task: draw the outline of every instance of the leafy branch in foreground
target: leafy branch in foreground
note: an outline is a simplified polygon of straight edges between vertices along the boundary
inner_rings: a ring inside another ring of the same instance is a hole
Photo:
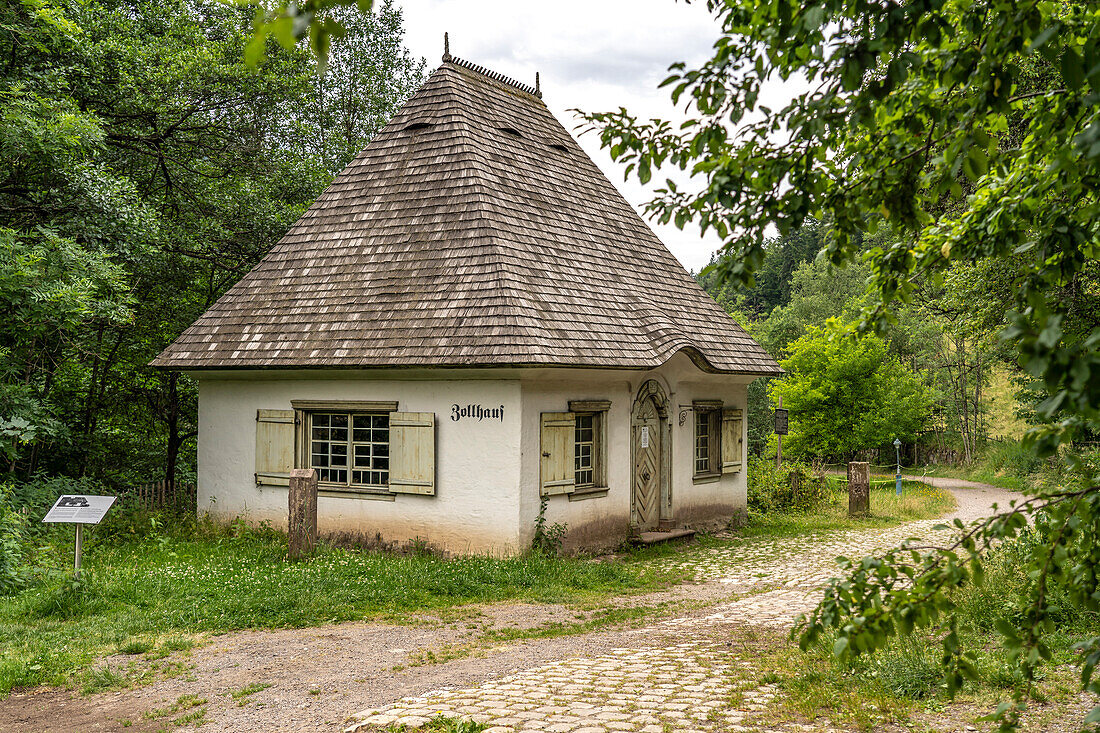
[[[960,520],[936,529],[956,529],[955,539],[945,546],[922,545],[913,539],[879,557],[838,558],[845,577],[831,580],[819,605],[811,613],[800,618],[792,634],[805,651],[830,631],[835,637],[833,652],[842,662],[854,655],[884,649],[892,638],[921,630],[940,635],[948,694],[954,694],[968,680],[978,682],[976,650],[966,648],[958,631],[953,591],[969,583],[984,583],[983,559],[993,548],[1032,530],[1041,538],[1029,555],[1026,573],[1031,582],[1026,605],[1013,609],[1012,619],[999,617],[994,625],[1007,651],[1009,663],[1021,672],[1022,683],[1016,690],[1016,704],[1002,703],[992,718],[1001,719],[1004,731],[1017,727],[1026,700],[1030,698],[1040,665],[1053,657],[1044,637],[1055,631],[1048,597],[1056,588],[1073,606],[1091,611],[1100,610],[1096,589],[1096,563],[1100,555],[1100,495],[1091,481],[1085,487],[1058,491],[1011,503],[1009,509],[966,525]],[[1085,690],[1100,694],[1100,683],[1093,679],[1094,668],[1100,659],[1100,636],[1080,642],[1076,648],[1084,657],[1080,679]],[[1098,716],[1095,710],[1086,721],[1094,723]],[[1029,526],[1029,516],[1037,519],[1035,527]]]
[[[838,267],[861,261],[869,270],[873,302],[865,309],[857,330],[884,333],[892,321],[894,301],[908,302],[921,287],[937,288],[958,269],[1008,263],[1012,299],[1002,307],[1005,347],[1046,392],[1026,441],[1037,456],[1051,456],[1100,430],[1100,315],[1081,319],[1059,295],[1069,290],[1100,295],[1095,263],[1100,257],[1100,5],[1082,0],[906,0],[707,0],[721,30],[711,58],[696,68],[676,63],[664,84],[689,118],[681,124],[637,118],[624,109],[585,116],[611,154],[644,184],[667,165],[690,174],[687,181],[666,180],[646,209],[657,221],[715,231],[725,240],[723,254],[704,275],[748,285],[764,257],[765,234],[774,226],[782,236],[811,221],[828,222],[828,235],[818,256]],[[1031,551],[1032,580],[1026,610],[1003,615],[996,628],[1027,679],[1046,654],[1041,636],[1049,623],[1049,591],[1054,583],[1085,604],[1100,598],[1095,566],[1100,507],[1097,476],[1071,455],[1080,487],[1073,496],[1042,492],[964,538],[959,546],[940,550],[905,549],[849,565],[849,578],[833,586],[805,631],[812,636],[834,628],[839,655],[871,652],[895,632],[935,625],[946,630],[944,664],[952,688],[971,671],[959,648],[949,590],[979,580],[983,554],[1031,521],[1046,541]],[[783,82],[801,91],[775,110],[760,103],[765,88]],[[1082,646],[1082,684],[1090,690],[1100,641]],[[1027,685],[997,715],[1006,729],[1017,725]],[[864,246],[877,227],[888,234]]]
[[[299,41],[308,37],[310,47],[318,61],[319,68],[323,71],[326,67],[332,39],[342,37],[346,29],[338,17],[334,17],[334,11],[354,5],[363,14],[370,13],[374,0],[279,0],[273,4],[255,0],[226,0],[239,5],[255,6],[256,11],[252,35],[245,49],[245,61],[251,67],[265,58],[265,49],[268,38],[272,38],[289,52]]]

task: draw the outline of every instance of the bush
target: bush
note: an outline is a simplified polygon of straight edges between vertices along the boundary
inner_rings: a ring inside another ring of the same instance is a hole
[[[1042,458],[1038,457],[1034,451],[1026,449],[1019,440],[991,444],[981,459],[983,466],[995,474],[1000,474],[1022,478],[1026,478],[1043,470],[1046,463]]]
[[[958,590],[952,600],[960,608],[968,626],[981,634],[994,631],[996,619],[1008,618],[1011,623],[1021,622],[1026,606],[1033,602],[1035,579],[1028,574],[1037,553],[1044,553],[1052,543],[1048,537],[1051,527],[1041,524],[1023,531],[1018,537],[1004,542],[989,554],[983,564],[985,578],[981,585],[969,584]],[[1048,577],[1045,593],[1047,598],[1047,618],[1060,632],[1086,634],[1100,633],[1100,620],[1095,612],[1082,608],[1070,599],[1059,575]]]
[[[28,481],[12,483],[0,486],[0,595],[10,594],[39,581],[58,565],[55,545],[71,542],[72,524],[44,524],[41,520],[59,496],[69,493],[97,494],[110,493],[100,484],[88,478],[48,477],[37,476]]]
[[[560,554],[562,545],[567,529],[567,525],[560,523],[555,523],[551,525],[547,525],[545,516],[548,502],[545,496],[541,498],[539,514],[536,519],[531,548],[532,552],[550,557],[556,557]]]
[[[944,678],[935,644],[929,644],[915,637],[901,637],[889,649],[870,655],[854,658],[850,664],[851,671],[863,679],[876,681],[884,690],[897,697],[912,700],[921,700],[935,697],[944,686]]]
[[[786,464],[777,470],[773,460],[760,457],[748,457],[748,508],[758,513],[771,512],[808,512],[823,506],[829,499],[828,485],[824,477],[815,473],[807,466],[798,462]],[[793,488],[796,483],[798,487],[797,493]]]
[[[7,595],[26,586],[30,576],[26,563],[28,553],[29,535],[26,516],[10,503],[10,491],[4,487],[0,487],[0,595]]]
[[[853,341],[842,336],[831,322],[828,328],[808,326],[803,336],[788,346],[789,357],[780,362],[787,374],[771,383],[771,395],[781,399],[790,412],[790,433],[785,444],[792,455],[845,456],[892,441],[896,436],[906,442],[914,440],[924,426],[931,409],[932,394],[912,371],[888,353],[886,342],[874,335],[861,336]]]
[[[37,540],[51,532],[59,531],[56,525],[44,524],[40,521],[61,495],[68,494],[78,494],[101,495],[115,493],[100,483],[87,477],[75,478],[60,476],[49,477],[38,475],[27,481],[10,483],[7,487],[9,504],[15,509],[26,512],[28,520],[28,533]]]

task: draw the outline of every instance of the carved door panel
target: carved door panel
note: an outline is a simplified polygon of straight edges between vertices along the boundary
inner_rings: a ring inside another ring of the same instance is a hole
[[[652,399],[646,399],[633,421],[633,435],[635,460],[633,477],[634,489],[635,514],[639,531],[648,531],[656,529],[659,523],[662,468],[662,440],[661,421]]]

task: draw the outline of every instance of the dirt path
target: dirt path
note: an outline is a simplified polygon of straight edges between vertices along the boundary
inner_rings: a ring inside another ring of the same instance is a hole
[[[488,642],[486,633],[577,622],[577,611],[559,606],[501,605],[467,609],[451,620],[427,619],[416,627],[352,623],[311,629],[227,634],[177,659],[187,668],[179,675],[136,689],[85,696],[53,688],[15,695],[0,703],[0,731],[150,731],[202,722],[205,731],[292,731],[341,730],[350,725],[371,731],[395,721],[416,726],[439,711],[490,721],[494,731],[543,730],[578,733],[677,730],[787,730],[789,725],[768,719],[766,708],[776,689],[760,682],[754,660],[799,613],[813,606],[815,593],[832,573],[837,554],[868,554],[912,536],[930,536],[936,519],[886,530],[841,532],[819,537],[729,543],[721,548],[672,556],[661,561],[685,565],[698,580],[663,593],[625,599],[621,605],[658,606],[640,628],[501,643]],[[995,487],[936,478],[934,484],[953,490],[960,504],[954,516],[967,520],[985,515],[993,501],[1005,505],[1014,495]],[[125,665],[129,659],[115,656],[108,664]]]

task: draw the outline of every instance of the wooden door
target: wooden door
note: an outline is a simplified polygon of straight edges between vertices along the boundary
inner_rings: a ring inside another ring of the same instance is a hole
[[[650,397],[645,399],[633,420],[634,470],[633,474],[635,514],[638,531],[648,531],[657,529],[659,523],[662,468],[662,440],[661,419],[653,399]]]

